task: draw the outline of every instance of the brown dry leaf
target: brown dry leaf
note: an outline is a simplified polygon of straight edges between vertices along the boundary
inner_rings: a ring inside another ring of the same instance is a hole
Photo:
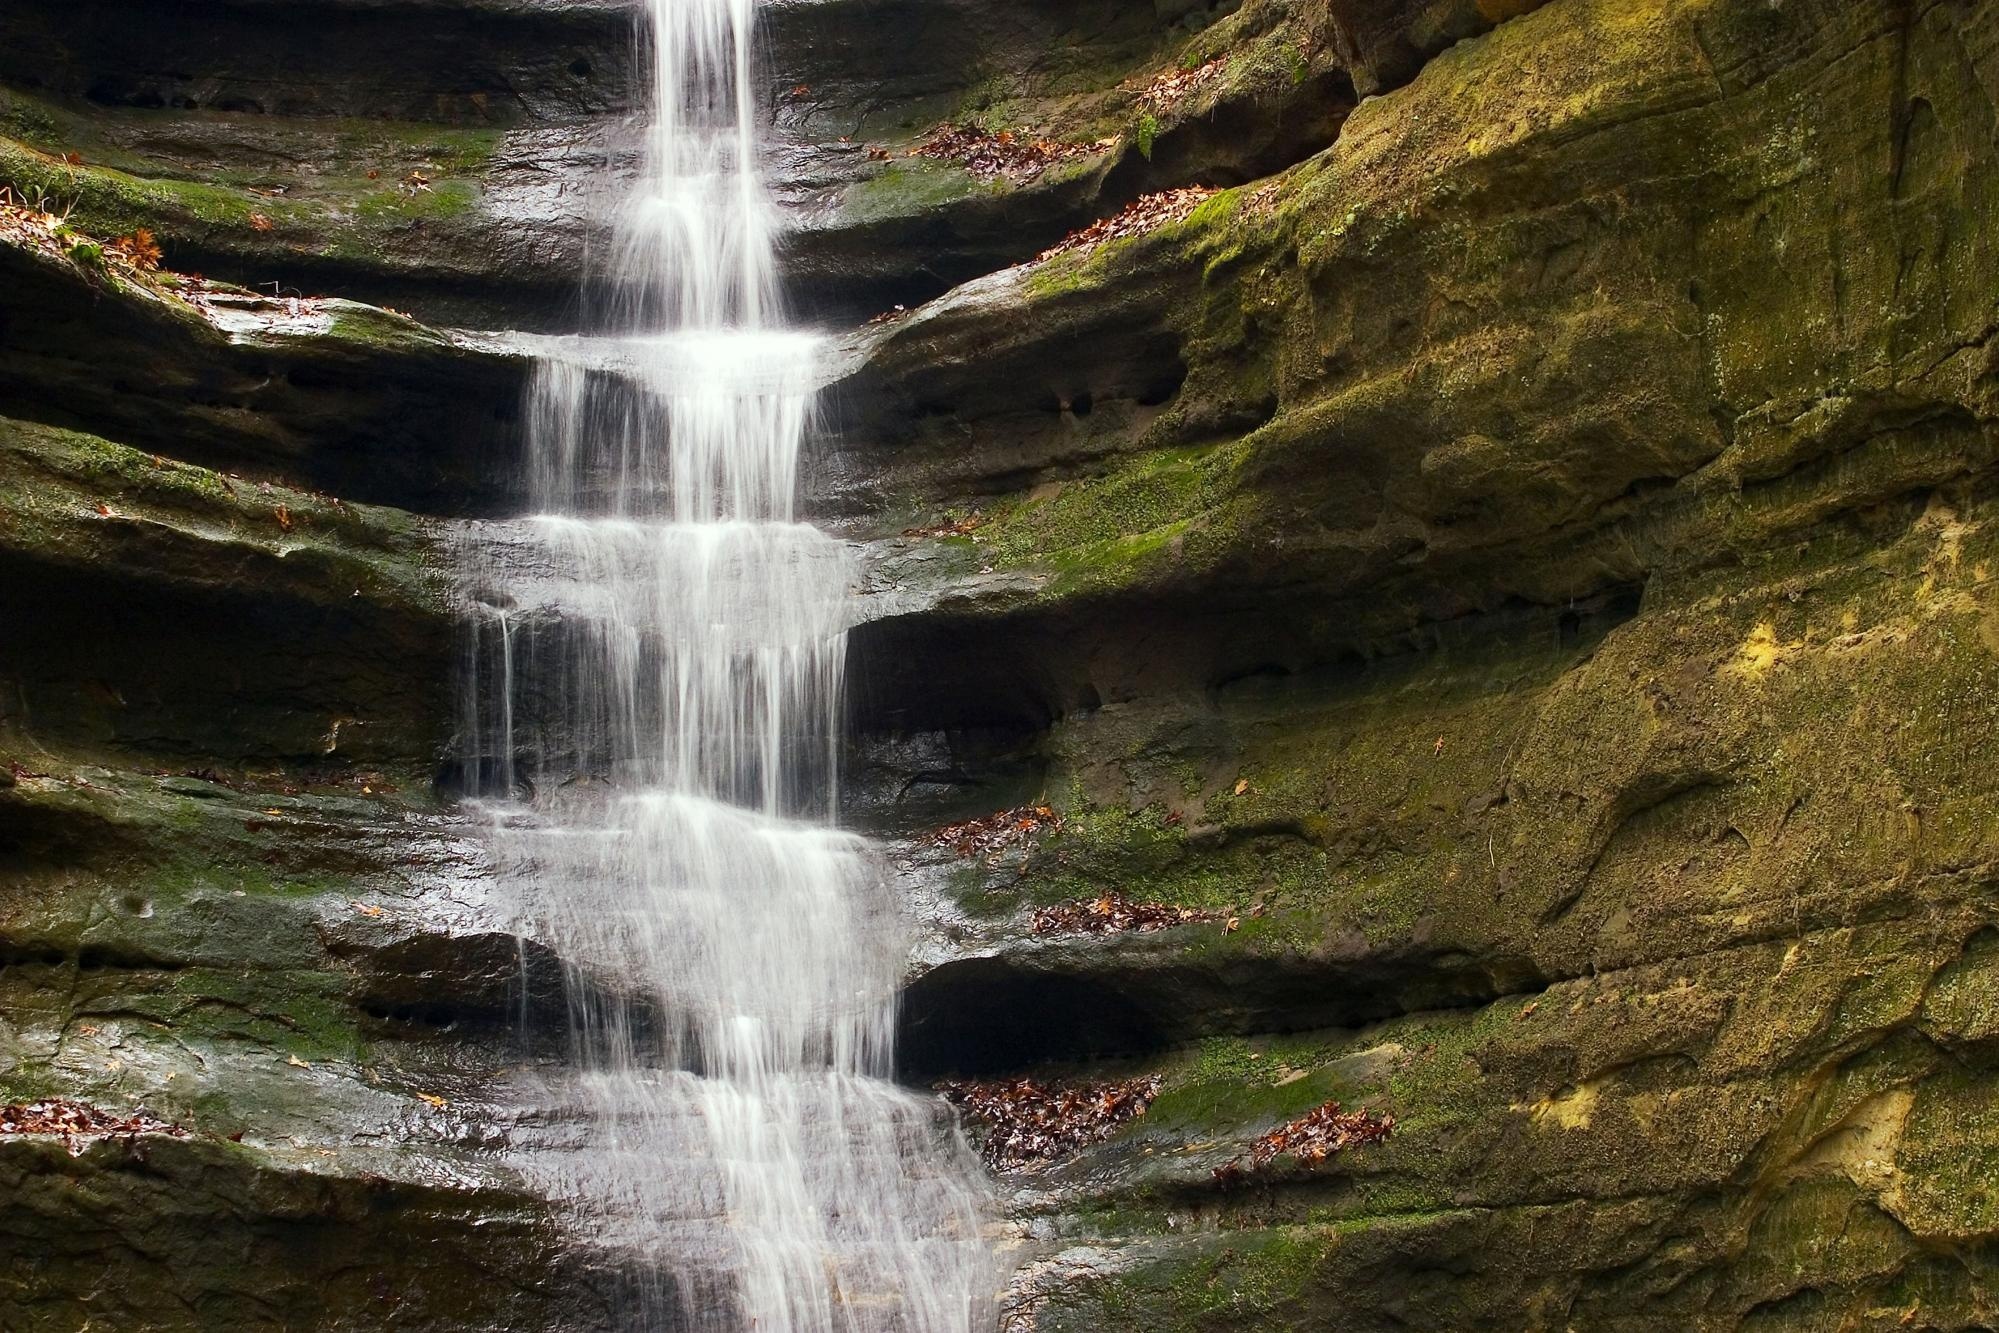
[[[289,531],[293,528],[293,519],[288,507],[282,504],[275,507],[274,515],[282,530]]]
[[[145,228],[139,228],[129,235],[118,237],[109,244],[108,251],[113,257],[121,260],[140,272],[152,272],[158,269],[163,254],[152,232]]]
[[[66,1098],[52,1098],[30,1103],[0,1106],[0,1137],[35,1135],[61,1136],[70,1155],[79,1156],[87,1139],[113,1136],[130,1138],[140,1134],[162,1134],[174,1137],[187,1137],[186,1128],[159,1119],[141,1110],[120,1118],[88,1104]]]
[[[1005,810],[977,819],[951,824],[934,832],[930,839],[934,845],[949,846],[962,858],[983,857],[988,865],[995,864],[1001,853],[1028,840],[1038,832],[1059,830],[1063,820],[1050,806],[1043,804]]]
[[[1018,180],[1030,179],[1054,164],[1101,153],[1104,149],[1100,143],[1083,144],[1020,136],[1011,131],[990,132],[976,125],[939,125],[924,142],[909,150],[907,155],[963,165],[976,179],[988,181],[1003,178]]]
[[[964,1112],[981,1130],[983,1158],[991,1169],[1000,1170],[1037,1160],[1056,1158],[1107,1137],[1121,1124],[1143,1114],[1158,1094],[1162,1080],[1156,1075],[1100,1084],[1063,1086],[1024,1079],[1001,1081],[954,1081],[937,1084],[937,1090]]]
[[[1236,1184],[1268,1169],[1280,1156],[1289,1155],[1307,1167],[1316,1167],[1338,1152],[1388,1139],[1394,1127],[1394,1119],[1366,1111],[1343,1112],[1338,1101],[1330,1101],[1256,1140],[1247,1152],[1214,1169],[1213,1178],[1223,1185]]]
[[[252,229],[260,233],[270,232],[273,228],[273,224],[268,217],[260,213],[252,213],[248,220]]]
[[[1145,234],[1169,223],[1184,220],[1203,202],[1217,193],[1216,189],[1200,186],[1190,186],[1141,197],[1112,217],[1100,219],[1074,232],[1036,257],[1038,263],[1073,250],[1089,248],[1106,240],[1124,238]]]
[[[1220,80],[1226,68],[1227,57],[1219,56],[1193,69],[1170,69],[1156,76],[1137,92],[1137,100],[1146,109],[1155,113],[1165,112]]]
[[[1223,918],[1220,912],[1158,903],[1136,902],[1112,891],[1093,901],[1085,900],[1037,909],[1032,917],[1031,930],[1036,935],[1066,933],[1103,934],[1128,931],[1151,932],[1179,925],[1216,921]]]
[[[432,1094],[420,1092],[416,1094],[420,1100],[435,1109],[443,1110],[450,1105],[447,1099]]]

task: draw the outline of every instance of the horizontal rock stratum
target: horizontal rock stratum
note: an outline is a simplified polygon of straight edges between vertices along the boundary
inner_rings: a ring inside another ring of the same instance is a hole
[[[1256,0],[1159,4],[791,0],[767,6],[772,175],[787,214],[790,291],[835,342],[810,469],[817,518],[864,548],[866,622],[852,634],[848,821],[881,838],[923,926],[901,1006],[904,1076],[1158,1086],[1099,1141],[1001,1172],[1009,1329],[1976,1329],[1999,1318],[1999,593],[1999,6],[1987,0]],[[575,1127],[523,1116],[509,1097],[521,1007],[559,1009],[559,956],[500,927],[489,867],[453,812],[467,768],[449,684],[461,643],[445,559],[470,525],[503,513],[529,344],[454,326],[568,332],[628,100],[631,13],[623,5],[259,0],[167,17],[17,0],[0,36],[0,606],[0,1105],[58,1096],[184,1126],[188,1137],[0,1138],[0,1304],[20,1328],[600,1329],[623,1281],[514,1163],[572,1149]],[[1329,1100],[1394,1119],[1388,1139],[1237,1182],[1215,1169]],[[1070,147],[1041,169],[993,170],[918,152],[942,124]],[[1163,221],[1037,260],[1070,233],[1163,192],[1198,188]],[[1157,930],[1073,930],[1097,902],[1144,905]],[[166,272],[136,271],[105,249],[144,226]],[[937,831],[1025,809],[1005,837]]]

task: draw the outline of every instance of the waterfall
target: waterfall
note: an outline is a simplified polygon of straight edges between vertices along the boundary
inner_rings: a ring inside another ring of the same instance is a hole
[[[527,405],[526,518],[481,526],[466,543],[463,572],[474,615],[465,732],[500,884],[520,907],[520,934],[564,961],[568,1056],[534,1085],[548,1120],[576,1125],[573,1142],[536,1165],[622,1275],[618,1328],[939,1333],[990,1325],[992,1282],[975,1167],[943,1105],[892,1083],[894,1007],[908,946],[882,864],[866,840],[836,828],[841,681],[855,570],[845,545],[797,519],[797,472],[811,417],[818,342],[780,322],[772,207],[759,175],[751,0],[649,0],[651,119],[642,174],[622,207],[608,267],[588,288],[593,334],[554,342],[533,379]]]

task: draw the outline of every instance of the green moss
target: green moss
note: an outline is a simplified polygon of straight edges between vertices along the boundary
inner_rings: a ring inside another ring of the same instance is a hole
[[[0,182],[99,236],[125,235],[142,227],[153,232],[170,254],[187,245],[292,260],[303,253],[376,267],[397,262],[383,240],[420,223],[457,223],[476,216],[482,197],[481,175],[488,169],[499,142],[498,132],[372,123],[360,127],[312,128],[313,135],[330,135],[330,169],[296,176],[225,170],[188,180],[173,163],[137,156],[93,139],[81,166],[64,160],[61,149],[43,151],[13,138],[0,138]],[[432,178],[428,188],[414,189],[399,183],[410,168]],[[90,124],[63,120],[64,132],[89,135]]]
[[[1150,160],[1154,143],[1160,131],[1160,125],[1156,116],[1148,112],[1140,117],[1133,134],[1135,144],[1143,158]]]
[[[425,189],[396,188],[376,190],[363,195],[354,202],[354,209],[359,218],[367,222],[432,220],[455,217],[471,212],[478,202],[478,193],[470,183],[459,181],[440,181]]]
[[[1066,596],[1099,587],[1124,585],[1189,558],[1198,560],[1211,544],[1205,539],[1214,528],[1225,527],[1225,507],[1244,453],[1238,444],[1213,448],[1169,450],[1122,459],[1105,475],[1064,483],[1054,494],[996,509],[977,536],[997,567],[1042,566],[1055,576],[1049,596]]]
[[[149,559],[173,561],[154,576],[241,581],[247,577],[245,560],[263,561],[262,574],[290,593],[348,605],[357,591],[366,598],[441,611],[444,594],[431,560],[431,541],[421,523],[403,512],[375,506],[346,505],[294,488],[239,480],[72,431],[0,418],[0,545],[45,560],[106,561],[118,549],[107,525],[147,525],[153,542]],[[376,311],[370,319],[402,322]]]
[[[306,1061],[334,1060],[356,1063],[366,1061],[369,1049],[358,1028],[358,1013],[346,994],[346,978],[325,972],[243,973],[193,967],[172,973],[164,990],[120,997],[125,1011],[163,1023],[190,1040],[243,1042]]]
[[[1336,1070],[1324,1067],[1335,1052],[1353,1040],[1347,1033],[1258,1038],[1216,1037],[1198,1045],[1190,1061],[1168,1070],[1160,1093],[1142,1120],[1133,1122],[1133,1130],[1146,1135],[1165,1134],[1199,1140],[1218,1136],[1247,1137],[1297,1117],[1330,1100],[1356,1105],[1364,1094]]]
[[[1100,1281],[1042,1324],[1052,1331],[1107,1327],[1143,1328],[1161,1333],[1201,1333],[1219,1327],[1251,1327],[1278,1332],[1324,1328],[1324,1311],[1315,1306],[1314,1291],[1320,1270],[1339,1241],[1336,1231],[1300,1227],[1228,1234],[1162,1262]]]
[[[49,152],[60,152],[60,125],[57,115],[49,105],[12,89],[0,88],[0,132]]]
[[[984,186],[968,171],[955,165],[924,159],[898,159],[848,189],[841,202],[841,218],[852,225],[904,217],[985,191],[1007,189],[1003,181]]]
[[[1993,1097],[1990,1074],[1951,1067],[1920,1084],[1895,1154],[1895,1167],[1903,1174],[1901,1220],[1919,1233],[1965,1242],[1999,1233],[1999,1102]]]

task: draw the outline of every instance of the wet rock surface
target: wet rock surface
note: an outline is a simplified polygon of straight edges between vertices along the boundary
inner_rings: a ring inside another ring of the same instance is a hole
[[[849,819],[881,835],[924,925],[902,1008],[904,1074],[1159,1081],[1157,1099],[1099,1143],[1004,1171],[1010,1328],[1978,1328],[1993,1322],[1992,1088],[1999,1037],[1993,565],[1998,16],[1991,4],[1706,0],[1061,6],[820,0],[771,6],[772,104],[797,300],[832,322],[917,307],[839,335],[813,469],[819,517],[864,545],[867,621],[852,634]],[[563,328],[628,100],[628,7],[258,2],[191,21],[28,3],[0,16],[0,181],[71,207],[75,243],[152,229],[168,266],[278,290],[161,284],[63,245],[0,244],[0,975],[0,1103],[59,1095],[188,1127],[189,1137],[0,1140],[0,1295],[25,1327],[603,1328],[625,1271],[546,1199],[533,1161],[577,1149],[575,1127],[539,1109],[516,1015],[559,1006],[559,957],[516,930],[451,796],[457,632],[448,560],[464,517],[500,514],[526,360],[518,342],[437,332],[428,321]],[[1272,1129],[1332,1101],[1395,1118],[1391,1138],[1231,1187],[1214,1172]],[[1093,151],[1015,180],[908,153],[943,123],[1089,145]],[[1192,183],[1226,187],[1179,223],[1034,263],[1049,243],[1147,192]],[[1161,930],[1036,931],[1036,912],[1117,898],[1196,914]],[[1045,803],[1023,836],[963,853],[938,828]]]

